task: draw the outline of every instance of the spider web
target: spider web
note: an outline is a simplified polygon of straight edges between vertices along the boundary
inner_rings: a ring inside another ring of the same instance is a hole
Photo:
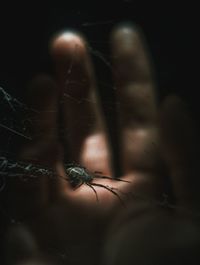
[[[0,136],[1,141],[0,158],[0,199],[1,197],[0,210],[1,222],[2,230],[0,230],[0,234],[4,235],[4,228],[11,224],[23,225],[24,221],[20,219],[11,212],[4,202],[4,194],[8,200],[11,195],[7,196],[9,192],[9,179],[17,179],[25,183],[32,179],[39,178],[46,176],[51,177],[60,177],[54,171],[54,170],[41,164],[27,162],[23,161],[18,158],[18,148],[20,148],[21,143],[25,142],[29,144],[34,140],[31,135],[29,127],[31,127],[33,122],[32,117],[35,116],[40,117],[43,112],[32,108],[15,97],[10,94],[7,88],[0,85],[0,104],[3,111],[0,115]],[[65,262],[67,261],[76,259],[75,253],[68,255],[69,251],[75,252],[77,248],[77,243],[75,246],[71,246],[72,250],[67,248],[62,254],[60,250],[49,248],[49,253],[54,252],[56,256],[56,259],[60,259]],[[102,53],[89,47],[90,52],[95,56],[111,71],[111,66],[107,59],[103,55]],[[78,101],[70,95],[65,93],[63,99],[60,104],[65,104],[65,98],[72,101]],[[113,105],[112,101],[108,99],[103,99],[111,112],[112,111]],[[110,83],[100,82],[101,86],[111,87]],[[70,79],[67,74],[66,84],[70,84]],[[89,102],[92,100],[85,97],[82,101]],[[53,112],[56,110],[48,110],[48,112]],[[63,135],[62,128],[59,128]],[[113,194],[118,191],[113,190]],[[63,132],[66,134],[69,132],[65,131]],[[79,125],[77,120],[77,126]]]
[[[31,123],[30,117],[25,114],[30,113],[35,113],[39,114],[38,110],[29,108],[28,106],[9,94],[4,87],[0,87],[0,97],[1,105],[4,109],[7,108],[8,117],[2,117],[0,123],[0,133],[6,133],[6,142],[4,135],[5,149],[0,151],[0,198],[2,193],[6,190],[7,180],[6,178],[18,178],[22,181],[28,181],[29,178],[39,178],[43,176],[55,177],[59,177],[52,169],[44,166],[18,160],[16,154],[11,151],[10,145],[19,138],[31,142],[32,138],[30,134],[28,134],[26,126],[27,122]],[[200,217],[200,213],[191,211],[190,209],[181,208],[169,203],[167,195],[163,194],[163,198],[161,201],[153,200],[147,197],[132,192],[126,193],[112,187],[108,188],[118,193],[120,197],[127,198],[133,198],[136,200],[147,202],[160,207],[165,207],[169,209],[178,209],[192,216]],[[54,249],[51,245],[48,249],[49,253],[58,261],[62,263],[71,262],[79,262],[79,258],[75,254],[78,248],[82,248],[78,252],[83,251],[83,246],[79,246],[75,244],[62,249]],[[4,219],[6,223],[18,225],[18,226],[24,223],[23,221],[17,219],[13,216],[0,204],[0,214]],[[76,100],[66,93],[66,97],[71,100]],[[95,50],[94,55],[100,55]],[[107,62],[107,66],[111,67]],[[86,98],[85,101],[90,100]]]
[[[7,140],[4,139],[4,143],[8,143],[6,150],[0,150],[0,194],[6,186],[6,177],[19,178],[22,180],[27,180],[27,178],[39,178],[40,176],[59,177],[53,169],[36,163],[30,163],[20,160],[18,160],[16,154],[10,151],[10,146],[11,138],[17,139],[18,138],[31,142],[33,137],[27,133],[27,129],[25,125],[25,121],[31,122],[29,116],[26,116],[27,112],[40,114],[40,111],[31,108],[24,103],[20,102],[17,98],[13,97],[2,87],[0,87],[0,96],[1,106],[3,106],[3,109],[8,108],[7,111],[10,117],[2,117],[0,125],[0,132],[6,132]],[[159,201],[155,200],[154,201],[141,195],[132,193],[133,192],[125,193],[112,187],[110,188],[114,191],[117,191],[124,196],[128,197],[132,197],[143,200],[150,201],[155,204],[166,206],[172,208],[177,208],[184,209],[171,204],[169,204],[168,199],[166,194],[163,194],[163,200]],[[98,52],[90,50],[102,60],[102,61],[106,62],[107,66],[111,67],[109,62]],[[65,97],[69,98],[73,101],[77,99],[65,93]],[[88,102],[91,100],[86,98],[82,100]],[[22,112],[24,117],[25,118],[21,119]],[[110,87],[110,84],[103,84]],[[14,222],[14,219],[11,219],[11,222]],[[200,212],[195,215],[199,216]],[[188,212],[192,212],[186,208]],[[64,100],[62,103],[65,104]],[[3,209],[0,210],[3,212]]]
[[[0,196],[7,192],[7,184],[9,178],[16,178],[27,182],[28,178],[38,178],[44,175],[48,175],[49,177],[56,176],[55,172],[50,168],[44,166],[19,160],[17,151],[20,147],[21,143],[31,143],[33,139],[29,128],[32,124],[32,117],[36,114],[38,118],[42,112],[29,106],[10,94],[8,89],[0,84],[0,103],[2,111],[0,113],[0,142],[1,146],[0,153]],[[89,51],[97,58],[111,71],[111,64],[102,53],[89,46]],[[20,221],[15,219],[15,217],[10,215],[4,208],[0,206],[0,211],[2,216],[11,223]],[[59,104],[65,104],[65,98],[75,101],[77,100],[65,92],[63,99]],[[112,110],[113,106],[112,100],[104,99],[107,106],[109,106],[109,110]],[[70,68],[67,72],[66,81],[66,85],[70,84]],[[111,84],[103,82],[99,82],[101,86],[105,86],[111,88]],[[82,26],[93,26],[93,23],[87,23]],[[89,102],[92,100],[90,99],[86,98],[81,101]],[[50,112],[54,112],[56,110],[47,110]],[[111,21],[109,21],[104,24],[111,23]],[[66,134],[69,132],[65,131],[63,132]],[[30,159],[34,161],[34,158]],[[61,132],[62,128],[60,128]],[[77,125],[78,127],[78,120]]]

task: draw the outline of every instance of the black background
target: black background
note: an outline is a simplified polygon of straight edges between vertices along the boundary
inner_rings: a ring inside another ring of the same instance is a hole
[[[49,55],[48,45],[49,41],[56,32],[67,29],[77,30],[84,34],[91,47],[99,52],[109,61],[109,34],[115,24],[125,21],[130,21],[140,26],[144,33],[155,65],[158,95],[160,99],[171,93],[175,93],[185,100],[199,126],[199,119],[198,115],[199,107],[198,88],[199,84],[198,75],[198,65],[196,41],[198,37],[198,26],[196,17],[192,4],[189,5],[183,4],[177,6],[164,3],[153,5],[140,1],[124,0],[126,1],[95,2],[91,5],[77,1],[67,1],[63,3],[56,2],[52,2],[45,5],[28,2],[20,5],[11,3],[6,6],[0,8],[0,86],[2,87],[12,95],[24,101],[24,97],[28,84],[33,77],[40,73],[49,73],[53,75],[53,69],[51,59]],[[98,66],[96,70],[96,75],[101,79],[105,75],[108,80],[110,71],[101,61],[100,68],[98,65],[100,61],[96,56],[93,56],[94,63]],[[4,110],[1,106],[1,113],[0,117],[4,116]]]
[[[67,2],[61,5],[59,3],[42,5],[32,4],[31,2],[21,5],[11,3],[9,6],[0,9],[1,42],[0,40],[0,74],[1,86],[17,94],[22,92],[26,87],[28,81],[38,73],[51,71],[51,65],[48,53],[48,40],[58,31],[64,29],[74,29],[82,32],[86,37],[93,48],[98,50],[108,58],[109,52],[109,47],[108,43],[110,31],[115,24],[122,21],[132,21],[139,25],[143,30],[153,57],[156,69],[159,92],[164,95],[169,92],[175,92],[186,98],[195,99],[196,87],[192,83],[195,77],[194,70],[194,64],[196,59],[195,40],[195,31],[196,23],[194,22],[195,16],[190,7],[181,5],[177,8],[172,5],[161,4],[153,6],[140,2],[140,4],[130,0],[113,2],[101,3],[96,2],[94,7],[92,6],[83,8],[80,2],[75,3],[74,7]],[[92,25],[87,25],[88,22],[95,23]]]

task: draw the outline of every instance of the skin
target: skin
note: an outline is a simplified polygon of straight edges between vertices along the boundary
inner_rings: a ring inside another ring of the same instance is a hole
[[[164,174],[167,167],[172,185],[173,194],[177,205],[197,209],[198,195],[193,180],[194,174],[190,172],[190,167],[195,172],[197,165],[196,146],[197,140],[194,122],[188,113],[187,108],[180,99],[175,96],[169,96],[160,107],[157,103],[153,68],[143,35],[137,27],[130,25],[119,25],[112,30],[110,38],[112,64],[114,83],[116,89],[117,101],[120,105],[118,120],[120,124],[119,134],[121,141],[121,164],[123,171],[121,179],[130,181],[132,183],[118,182],[114,180],[96,179],[92,182],[104,185],[108,185],[124,193],[130,192],[146,196],[148,198],[161,198],[164,191]],[[53,167],[60,176],[65,176],[64,155],[67,151],[69,162],[73,161],[84,166],[91,172],[100,171],[106,176],[113,176],[110,164],[110,151],[105,130],[104,118],[98,106],[98,100],[96,94],[97,87],[93,68],[86,41],[81,34],[73,32],[61,32],[54,36],[49,44],[50,52],[55,68],[55,77],[43,76],[36,77],[31,83],[28,90],[28,100],[30,105],[40,111],[39,118],[36,114],[32,129],[33,142],[24,145],[19,155],[21,159],[32,161],[37,157],[41,164]],[[60,178],[50,180],[45,176],[42,180],[17,186],[17,194],[26,198],[29,216],[25,216],[30,221],[34,213],[46,209],[45,214],[40,214],[36,235],[41,233],[40,238],[44,246],[51,237],[49,231],[54,227],[52,238],[61,236],[81,239],[82,228],[77,223],[77,215],[87,232],[88,242],[92,242],[95,226],[101,227],[100,232],[95,234],[95,238],[104,231],[110,221],[124,209],[116,196],[102,187],[95,187],[100,202],[96,201],[94,192],[85,184],[75,190],[64,180]],[[126,205],[134,205],[134,199],[120,194]],[[17,211],[23,215],[26,207],[21,207],[19,199]],[[61,140],[58,132],[60,127],[68,134],[63,133]],[[90,101],[84,101],[86,97]]]
[[[55,36],[50,43],[50,51],[55,67],[56,79],[55,88],[50,78],[38,77],[32,82],[29,96],[32,100],[32,106],[41,109],[44,113],[42,118],[33,128],[42,135],[40,139],[36,139],[36,144],[25,147],[22,154],[23,158],[40,155],[40,145],[43,140],[58,138],[57,119],[58,111],[62,112],[62,128],[68,132],[63,138],[61,143],[56,139],[54,144],[59,150],[55,154],[55,146],[44,160],[45,165],[53,162],[59,175],[66,176],[62,156],[67,147],[71,153],[71,161],[84,166],[91,172],[101,172],[106,176],[112,176],[110,164],[110,153],[104,126],[104,119],[98,107],[96,92],[97,87],[92,64],[85,39],[77,33],[71,32],[64,32]],[[151,196],[155,196],[155,183],[157,176],[156,162],[158,156],[156,148],[152,147],[152,142],[158,143],[158,133],[155,125],[156,109],[154,85],[150,63],[148,59],[148,54],[143,46],[139,31],[134,29],[130,26],[123,26],[113,29],[110,40],[111,46],[114,77],[114,84],[117,89],[117,100],[121,106],[119,118],[120,126],[120,134],[122,138],[122,151],[121,149],[123,176],[119,177],[132,183],[119,182],[110,180],[98,179],[93,182],[110,186],[125,192],[134,190]],[[98,213],[107,215],[114,207],[121,208],[119,200],[111,192],[99,187],[95,187],[100,201],[96,202],[95,195],[89,186],[83,185],[75,191],[66,181],[59,179],[56,184],[57,190],[47,196],[64,197],[71,203]],[[42,92],[34,98],[35,91],[41,91],[41,82],[54,89],[51,96]],[[136,64],[130,69],[130,63],[135,60]],[[64,101],[62,105],[56,106],[59,100]],[[56,109],[52,115],[47,110]],[[85,97],[92,101],[84,101]],[[37,103],[40,97],[41,103]]]

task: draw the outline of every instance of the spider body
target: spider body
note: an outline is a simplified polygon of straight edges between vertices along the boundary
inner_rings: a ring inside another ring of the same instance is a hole
[[[93,176],[89,174],[89,173],[84,167],[78,166],[70,166],[66,168],[66,173],[69,179],[69,181],[72,187],[75,188],[79,187],[80,186],[85,183],[89,183],[93,180]]]
[[[113,178],[108,176],[104,176],[101,172],[91,172],[84,167],[79,165],[73,164],[69,164],[65,165],[66,177],[60,176],[53,170],[34,164],[30,163],[28,164],[24,162],[17,162],[10,160],[8,160],[4,157],[0,157],[0,193],[4,189],[6,182],[6,177],[10,176],[11,177],[18,177],[26,180],[28,177],[35,178],[43,176],[55,177],[59,177],[63,178],[70,183],[70,184],[74,189],[78,189],[80,186],[85,185],[89,187],[94,193],[98,202],[98,196],[97,192],[95,188],[96,187],[102,188],[110,192],[118,198],[123,205],[124,204],[118,193],[115,191],[119,191],[117,189],[109,186],[102,183],[95,183],[95,179],[108,179],[113,181],[118,181],[130,183],[131,182],[118,178]]]
[[[92,173],[90,172],[85,168],[81,166],[72,164],[68,164],[66,167],[66,171],[67,179],[70,183],[72,187],[76,189],[85,184],[86,185],[90,187],[93,191],[95,194],[97,202],[98,200],[98,196],[96,191],[94,187],[100,187],[105,189],[115,195],[120,201],[124,206],[124,203],[116,191],[113,190],[117,190],[116,189],[107,185],[102,184],[93,182],[96,179],[108,179],[114,181],[120,181],[130,183],[129,181],[123,180],[119,178],[115,179],[114,178],[102,175],[101,172],[96,172]]]

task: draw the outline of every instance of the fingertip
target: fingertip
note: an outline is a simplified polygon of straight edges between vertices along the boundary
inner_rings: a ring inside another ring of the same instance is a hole
[[[32,79],[28,85],[27,94],[27,100],[30,106],[40,110],[46,107],[46,106],[52,98],[52,97],[56,97],[57,93],[57,88],[55,80],[50,76],[47,74],[43,73],[36,76]]]
[[[119,52],[119,55],[121,51],[123,53],[128,52],[133,53],[134,51],[134,47],[139,47],[143,41],[143,37],[141,29],[137,25],[130,22],[123,22],[114,27],[112,31],[111,32],[111,42],[112,48],[116,49],[113,51],[116,52],[114,53]]]
[[[124,84],[128,82],[150,82],[152,83],[154,75],[153,66],[151,56],[148,49],[144,35],[142,31],[139,26],[130,22],[123,22],[114,27],[111,33],[111,50],[114,67],[115,70],[114,73],[116,76],[116,80],[119,85]]]
[[[161,107],[160,121],[163,126],[167,126],[168,131],[170,129],[180,133],[184,131],[189,128],[190,129],[194,128],[193,127],[192,125],[193,121],[191,114],[190,116],[189,108],[185,102],[179,97],[178,96],[173,94],[174,95],[169,95],[164,101]]]
[[[75,52],[79,55],[79,58],[85,54],[86,52],[86,41],[84,37],[79,32],[73,31],[67,30],[69,31],[63,31],[56,34],[51,40],[49,44],[50,53],[55,60],[58,60],[65,59],[73,54],[73,57]]]
[[[111,32],[111,36],[114,37],[121,34],[134,33],[138,32],[139,30],[139,26],[135,23],[134,23],[131,21],[124,21],[119,23],[114,26]]]

